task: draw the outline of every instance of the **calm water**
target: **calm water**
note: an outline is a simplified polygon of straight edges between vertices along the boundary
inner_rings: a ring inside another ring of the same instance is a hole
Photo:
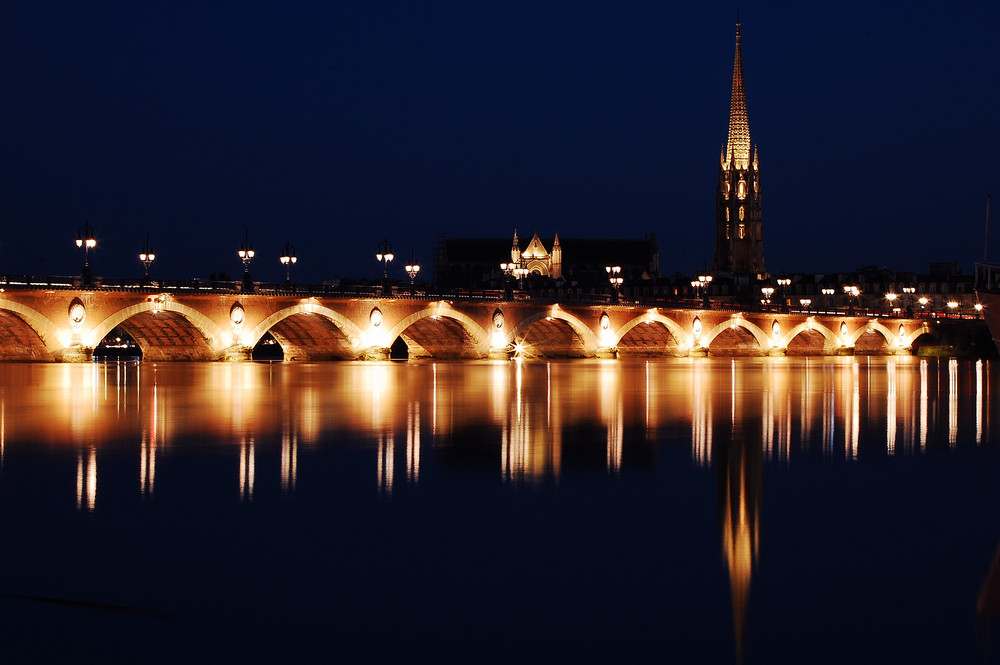
[[[0,654],[5,662],[204,662],[336,660],[343,662],[649,662],[841,663],[845,662],[1000,663],[1000,572],[990,575],[1000,536],[1000,366],[981,363],[909,358],[778,359],[429,363],[0,365]]]

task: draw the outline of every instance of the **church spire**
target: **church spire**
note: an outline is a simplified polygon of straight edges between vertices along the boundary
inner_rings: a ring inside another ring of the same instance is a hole
[[[750,161],[750,135],[745,94],[741,48],[740,22],[738,16],[736,26],[736,38],[729,129],[726,156],[726,162],[735,162],[736,169],[747,169]]]

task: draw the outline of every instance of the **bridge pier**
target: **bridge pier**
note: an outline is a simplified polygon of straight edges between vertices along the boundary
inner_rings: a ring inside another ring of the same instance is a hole
[[[606,347],[597,349],[595,354],[597,358],[604,359],[617,359],[619,356],[619,351],[617,347]]]
[[[225,350],[223,358],[227,362],[241,362],[252,361],[252,354],[253,348],[240,345],[233,345]]]
[[[783,347],[778,346],[774,346],[769,349],[767,355],[773,357],[783,357],[787,355],[787,349]]]
[[[62,352],[58,360],[65,363],[79,363],[92,362],[93,358],[93,349],[79,345],[75,345],[65,348]]]
[[[390,360],[391,356],[391,349],[388,347],[371,347],[365,349],[360,359],[365,361],[380,360]]]

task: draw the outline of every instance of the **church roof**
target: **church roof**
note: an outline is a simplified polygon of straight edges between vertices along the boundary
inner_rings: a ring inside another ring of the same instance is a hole
[[[750,135],[744,83],[741,48],[740,24],[737,20],[736,29],[736,40],[728,139],[725,162],[735,161],[736,169],[749,169],[750,157]]]

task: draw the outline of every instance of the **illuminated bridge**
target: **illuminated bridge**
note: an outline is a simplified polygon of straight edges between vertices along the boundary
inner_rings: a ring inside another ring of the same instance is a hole
[[[135,341],[146,360],[249,360],[260,342],[279,343],[284,360],[421,358],[588,357],[722,355],[811,355],[908,353],[915,338],[929,330],[927,320],[847,315],[843,313],[756,311],[726,311],[710,308],[644,306],[639,304],[567,303],[451,296],[419,297],[309,293],[258,289],[256,294],[208,288],[95,288],[8,285],[0,291],[0,361],[90,361],[95,348],[113,331],[123,331]]]

